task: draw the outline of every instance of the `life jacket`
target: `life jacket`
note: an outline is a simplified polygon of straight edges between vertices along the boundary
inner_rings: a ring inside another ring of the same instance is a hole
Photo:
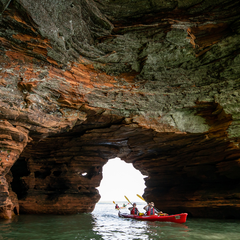
[[[138,214],[138,209],[136,208],[132,208],[131,213],[131,214],[136,215]]]
[[[152,208],[148,207],[147,214],[148,215],[154,215],[155,213],[155,212],[154,208]]]

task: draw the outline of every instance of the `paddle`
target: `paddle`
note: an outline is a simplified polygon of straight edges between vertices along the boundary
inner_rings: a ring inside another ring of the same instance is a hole
[[[147,203],[147,201],[145,201],[145,199],[141,196],[138,194],[137,195],[138,197]]]
[[[137,195],[138,197],[148,204],[148,203],[143,197],[138,194]],[[155,206],[154,209],[159,213],[162,211],[158,210]]]
[[[124,196],[131,205],[133,206],[133,205],[130,201],[126,196]],[[145,213],[140,213],[139,211],[139,216],[145,215],[143,214]]]
[[[131,205],[133,205],[130,201],[126,196],[124,196]]]

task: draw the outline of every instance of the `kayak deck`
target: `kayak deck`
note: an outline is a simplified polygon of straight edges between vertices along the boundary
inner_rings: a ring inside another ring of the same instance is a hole
[[[135,215],[124,213],[118,212],[119,217],[128,218],[145,221],[153,221],[168,222],[181,223],[185,223],[187,218],[188,213],[183,213],[171,215],[163,216],[156,215],[152,215],[148,216],[146,215],[138,216],[140,215]]]

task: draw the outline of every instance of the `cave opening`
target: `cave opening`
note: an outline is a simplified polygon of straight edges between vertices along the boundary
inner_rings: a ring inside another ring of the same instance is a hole
[[[23,179],[24,176],[28,176],[30,173],[29,169],[28,171],[27,163],[25,160],[25,158],[19,158],[12,167],[11,169],[11,173],[13,178],[11,184],[12,191],[16,193],[19,200],[24,198],[26,195],[28,190],[28,186],[25,183]]]
[[[98,188],[101,197],[99,202],[113,202],[122,201],[120,202],[126,201],[125,196],[132,202],[136,202],[143,201],[137,197],[137,193],[142,196],[146,187],[145,184],[144,178],[147,177],[134,167],[132,163],[127,163],[123,160],[117,157],[116,158],[110,159],[108,161],[103,167],[103,178],[99,187]]]

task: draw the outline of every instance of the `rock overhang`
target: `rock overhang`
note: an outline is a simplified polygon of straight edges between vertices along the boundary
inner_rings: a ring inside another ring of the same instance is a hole
[[[196,1],[155,1],[150,4],[146,1],[135,2],[103,1],[69,1],[47,2],[22,0],[11,1],[2,14],[1,31],[2,52],[1,57],[1,128],[2,162],[1,173],[2,192],[5,197],[2,201],[2,217],[9,217],[18,203],[16,194],[11,190],[10,183],[18,180],[17,184],[23,184],[24,195],[20,195],[20,211],[33,212],[71,213],[75,211],[91,211],[100,197],[95,189],[101,179],[101,168],[109,158],[119,156],[147,175],[145,198],[156,198],[156,203],[171,211],[179,208],[189,212],[194,216],[202,216],[201,209],[223,209],[222,217],[235,217],[239,210],[238,144],[239,130],[238,106],[239,52],[238,48],[239,30],[239,8],[237,2],[220,1],[212,3]],[[27,175],[16,176],[16,169],[10,172],[10,168],[19,157],[19,162],[27,165]],[[83,203],[87,198],[91,202],[89,210]],[[216,211],[210,211],[210,215],[219,217]],[[83,178],[82,171],[90,173]],[[58,210],[64,203],[66,208]],[[42,204],[44,208],[38,208],[38,204]],[[177,195],[181,200],[173,199]]]

